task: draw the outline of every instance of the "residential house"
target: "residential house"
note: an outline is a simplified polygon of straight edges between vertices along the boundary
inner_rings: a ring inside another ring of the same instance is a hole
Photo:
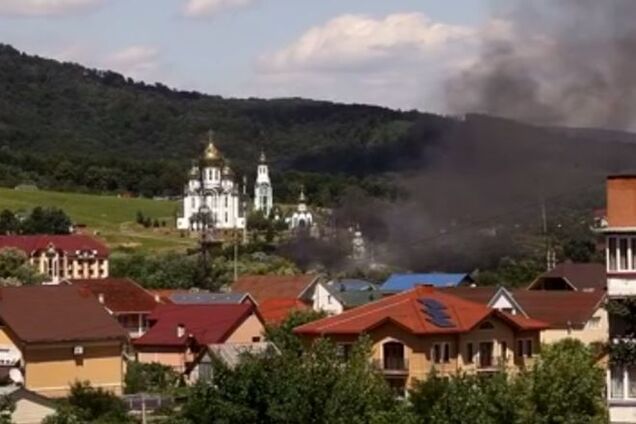
[[[474,281],[470,274],[464,273],[417,273],[413,274],[393,274],[381,285],[380,289],[385,292],[399,292],[412,289],[418,285],[428,285],[439,288],[444,287],[454,287],[473,284]]]
[[[318,282],[315,287],[313,301],[313,309],[317,311],[323,311],[331,315],[335,315],[341,313],[345,310],[365,304],[378,299],[382,297],[382,292],[380,292],[375,284],[362,280],[348,279],[342,280],[334,280],[327,282]]]
[[[317,284],[323,279],[321,275],[304,274],[300,275],[250,275],[241,277],[231,285],[231,293],[249,293],[258,304],[259,312],[268,324],[275,324],[285,319],[292,311],[297,310],[309,309],[312,305]]]
[[[182,373],[202,347],[210,344],[225,343],[246,343],[261,342],[265,324],[254,306],[248,302],[242,304],[214,304],[182,305],[170,304],[158,305],[149,317],[150,328],[145,335],[133,341],[138,361],[146,363],[156,362],[173,367],[177,371]]]
[[[7,248],[13,248],[23,251],[27,256],[31,264],[37,268],[40,273],[48,276],[48,283],[57,284],[63,279],[97,279],[109,277],[109,250],[101,241],[85,235],[73,234],[71,235],[22,235],[0,236],[0,249]]]
[[[429,286],[416,286],[415,288],[296,328],[294,332],[309,342],[320,337],[327,337],[337,343],[345,359],[349,353],[352,345],[362,334],[369,335],[373,344],[372,357],[391,385],[398,393],[402,393],[416,381],[424,379],[434,369],[442,375],[454,374],[460,371],[484,373],[491,373],[503,366],[514,370],[529,365],[539,348],[540,331],[546,328],[547,324],[518,315],[514,315],[454,296]]]
[[[541,343],[552,343],[567,338],[574,338],[588,344],[606,342],[609,325],[608,314],[605,308],[606,295],[604,291],[579,291],[531,290],[521,289],[509,290],[503,287],[457,287],[442,290],[450,294],[516,315],[527,317],[547,323],[550,326],[541,332]]]
[[[186,373],[189,383],[195,383],[200,380],[211,380],[213,375],[215,359],[219,360],[226,366],[230,368],[236,367],[239,363],[243,355],[274,355],[280,353],[276,346],[270,342],[257,342],[253,343],[233,343],[211,344],[201,349],[187,369]]]
[[[551,270],[539,276],[528,286],[528,290],[558,290],[581,291],[605,291],[607,282],[606,268],[604,264],[590,263],[579,263],[565,262],[559,264]]]
[[[317,282],[321,280],[321,276],[312,274],[304,274],[300,275],[249,275],[240,277],[237,281],[233,282],[229,290],[233,293],[249,293],[256,302],[260,304],[265,300],[274,298],[281,299],[297,299],[310,305],[313,300],[313,295],[315,288]]]
[[[264,321],[268,325],[277,325],[284,321],[290,314],[296,311],[303,311],[311,309],[306,303],[294,298],[272,298],[268,299],[265,299],[258,307],[259,312]]]
[[[157,300],[154,295],[143,288],[131,279],[125,278],[118,278],[108,277],[108,278],[96,280],[87,279],[68,280],[70,284],[84,288],[92,293],[111,315],[113,315],[121,325],[128,333],[130,338],[134,339],[143,335],[146,331],[148,327],[148,317],[158,304]]]
[[[123,347],[128,336],[114,318],[109,315],[89,291],[75,286],[60,285],[56,286],[40,286],[8,287],[0,289],[0,344],[4,346],[0,353],[0,360],[6,352],[19,351],[19,364],[26,389],[48,397],[59,397],[68,395],[70,385],[76,381],[87,381],[94,387],[102,388],[118,394],[122,392],[123,370],[124,366],[122,357]]]
[[[0,396],[6,396],[14,403],[15,407],[11,414],[11,418],[10,422],[14,424],[39,424],[48,416],[55,414],[56,410],[56,405],[54,401],[46,397],[26,389],[20,385],[16,384],[9,385],[0,387]]]
[[[625,299],[632,301],[636,298],[636,175],[620,175],[607,178],[607,226],[601,230],[605,237],[607,284],[607,292],[609,300],[619,302]],[[633,348],[634,340],[629,320],[611,313],[608,337],[612,345],[623,345],[625,349],[617,349],[610,353],[610,364],[613,359],[618,359],[614,365],[609,367],[607,381],[610,422],[620,423],[636,422],[636,365],[627,359],[625,365],[620,365],[622,358],[613,358],[614,355],[619,356],[619,351]]]

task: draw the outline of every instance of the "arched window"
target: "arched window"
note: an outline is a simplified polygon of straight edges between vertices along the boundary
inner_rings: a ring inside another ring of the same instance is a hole
[[[391,341],[383,344],[383,369],[388,370],[402,370],[406,369],[406,363],[404,355],[405,351],[404,346],[402,343],[395,341]]]
[[[480,331],[481,330],[490,330],[494,329],[494,325],[489,321],[487,321],[483,323],[479,326]]]

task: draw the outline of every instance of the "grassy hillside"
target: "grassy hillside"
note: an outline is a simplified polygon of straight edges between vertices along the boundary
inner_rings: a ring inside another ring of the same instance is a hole
[[[174,215],[179,203],[172,201],[154,200],[138,198],[130,198],[44,191],[22,191],[4,188],[0,188],[0,209],[10,209],[15,211],[32,209],[37,206],[62,208],[71,217],[74,223],[87,225],[86,231],[101,236],[112,248],[123,247],[142,249],[183,249],[192,244],[192,240],[181,238],[179,232],[174,229]],[[166,222],[166,228],[146,229],[134,222],[138,210],[146,216]]]

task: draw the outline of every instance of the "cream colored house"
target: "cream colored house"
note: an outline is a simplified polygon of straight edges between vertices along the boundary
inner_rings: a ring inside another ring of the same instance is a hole
[[[102,388],[118,394],[122,392],[124,369],[122,356],[127,334],[90,293],[72,286],[56,285],[0,288],[0,344],[4,347],[0,352],[0,364],[11,369],[14,376],[18,376],[26,389],[48,397],[62,397],[67,395],[72,384],[78,381],[87,381],[94,387]]]
[[[604,343],[608,340],[609,322],[607,310],[605,309],[606,295],[605,291],[599,290],[574,291],[570,290],[533,290],[521,289],[511,290],[501,287],[497,289],[490,287],[463,287],[443,289],[445,292],[513,314],[546,322],[550,326],[541,332],[541,343],[552,343],[567,338],[574,338],[587,344],[598,343]]]
[[[72,234],[70,235],[34,235],[0,236],[0,249],[7,248],[13,248],[23,251],[27,256],[31,264],[37,268],[40,273],[49,276],[48,283],[57,284],[63,279],[97,279],[109,277],[109,250],[104,244],[93,238],[83,235]]]
[[[518,315],[514,315],[466,300],[426,286],[418,286],[411,290],[346,311],[341,314],[313,322],[296,328],[294,332],[308,341],[321,337],[327,337],[337,343],[344,360],[349,354],[353,343],[363,334],[367,334],[373,342],[372,360],[384,374],[390,385],[401,394],[416,381],[425,379],[433,369],[444,375],[454,374],[460,372],[492,373],[503,367],[512,371],[528,366],[540,348],[540,331],[548,327],[545,323]]]

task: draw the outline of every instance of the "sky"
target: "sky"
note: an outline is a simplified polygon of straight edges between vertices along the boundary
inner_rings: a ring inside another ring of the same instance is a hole
[[[304,97],[351,103],[370,103],[406,110],[413,109],[443,113],[445,109],[443,83],[446,76],[459,71],[476,57],[476,35],[488,29],[491,6],[490,0],[103,0],[0,0],[0,41],[27,53],[78,63],[94,68],[114,70],[137,80],[162,83],[175,88],[233,97]]]

